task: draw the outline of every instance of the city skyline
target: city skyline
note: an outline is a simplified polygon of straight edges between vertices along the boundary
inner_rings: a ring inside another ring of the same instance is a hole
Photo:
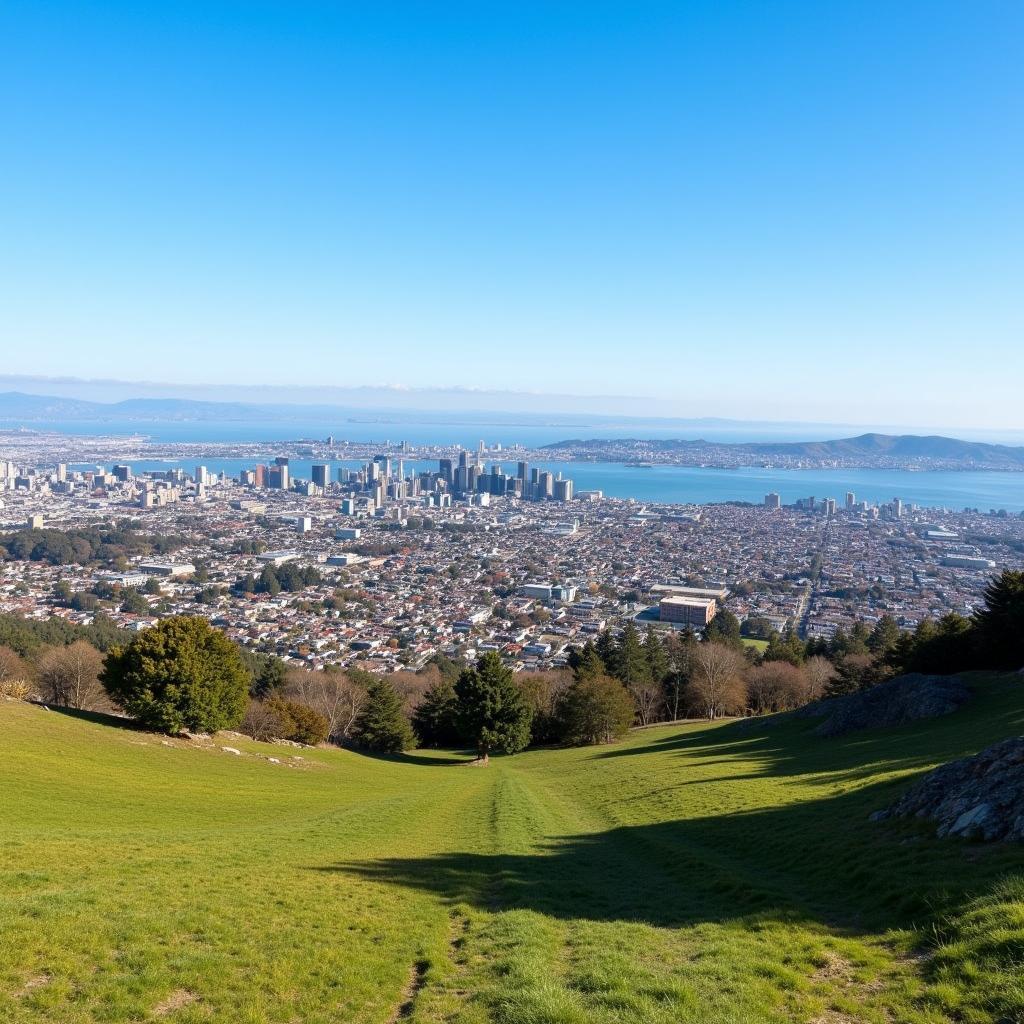
[[[1019,283],[1024,239],[1019,116],[1024,77],[1018,46],[1024,11],[1005,4],[860,5],[845,10],[804,3],[758,11],[717,5],[500,5],[487,9],[360,9],[315,3],[267,4],[253,10],[209,2],[146,10],[65,2],[45,8],[14,2],[0,12],[0,86],[6,98],[0,197],[0,332],[8,373],[295,386],[309,382],[605,396],[631,394],[691,416],[1020,429],[1016,387],[1024,371]]]

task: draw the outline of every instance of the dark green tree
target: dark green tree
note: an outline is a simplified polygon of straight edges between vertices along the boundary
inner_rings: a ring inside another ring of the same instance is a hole
[[[645,635],[644,650],[650,677],[653,683],[659,687],[663,686],[671,670],[669,659],[665,646],[658,632],[652,625],[648,625]]]
[[[562,698],[560,712],[564,743],[578,745],[612,742],[626,734],[634,720],[634,707],[632,697],[620,682],[604,673],[586,674],[575,679]]]
[[[644,648],[640,641],[638,632],[632,622],[627,622],[622,632],[617,646],[615,675],[627,688],[650,680],[650,670]]]
[[[486,763],[492,751],[515,753],[525,748],[530,740],[531,715],[529,707],[515,684],[512,672],[504,665],[496,652],[488,652],[481,657],[475,667],[462,671],[455,685],[458,708],[459,729],[465,740],[473,745],[481,761]]]
[[[901,632],[894,618],[885,613],[874,626],[867,641],[868,650],[874,655],[885,658],[896,648],[899,643]]]
[[[726,608],[721,608],[706,628],[705,636],[708,641],[717,641],[738,650],[743,649],[740,624],[736,616]]]
[[[458,705],[453,681],[443,676],[426,690],[421,701],[413,712],[413,727],[421,745],[432,748],[457,746],[461,739],[457,718]]]
[[[150,608],[148,603],[140,591],[131,587],[123,593],[123,597],[121,603],[121,611],[129,614],[146,615],[150,613]]]
[[[989,584],[985,592],[985,607],[978,611],[974,619],[976,643],[980,664],[994,668],[1009,670],[1016,670],[1024,667],[1024,571],[1014,571],[1006,570]]]
[[[400,753],[415,745],[412,729],[403,711],[401,698],[388,677],[375,675],[367,687],[365,702],[356,720],[353,731],[353,737],[357,745],[366,750],[381,753]]]
[[[165,619],[156,626],[139,633],[125,646],[113,648],[107,656],[100,679],[108,695],[130,715],[149,728],[174,733],[187,729],[206,732],[235,727],[241,722],[248,701],[249,675],[235,644],[203,618],[178,616]]]

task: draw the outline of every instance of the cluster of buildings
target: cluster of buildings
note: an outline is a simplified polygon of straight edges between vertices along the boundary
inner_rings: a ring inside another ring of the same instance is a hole
[[[107,471],[1,464],[0,534],[40,525],[62,530],[130,519],[139,533],[188,538],[169,558],[127,558],[126,564],[60,565],[9,559],[0,561],[0,611],[86,622],[96,613],[53,604],[56,583],[102,595],[105,613],[126,628],[140,629],[168,614],[203,614],[243,645],[305,666],[353,665],[385,671],[422,665],[436,652],[470,657],[494,649],[518,670],[562,665],[568,648],[630,619],[659,628],[704,628],[724,607],[739,617],[822,637],[888,613],[906,628],[952,611],[968,614],[978,605],[994,571],[1024,567],[1024,518],[999,514],[922,509],[901,500],[870,507],[850,496],[844,501],[686,506],[572,496],[572,484],[520,461],[513,476],[467,452],[426,471],[384,454],[329,477],[316,463],[310,481],[292,479],[287,458],[232,478],[198,466],[192,474],[172,467],[140,475],[122,462]],[[291,563],[317,568],[316,581],[296,592],[245,591],[238,581]],[[123,610],[118,595],[139,588],[150,610]]]

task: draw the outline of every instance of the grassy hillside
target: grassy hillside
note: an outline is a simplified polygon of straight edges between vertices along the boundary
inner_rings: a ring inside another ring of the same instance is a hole
[[[296,751],[231,739],[242,757],[18,704],[0,702],[0,1020],[16,1023],[164,1020],[175,1022],[517,1022],[967,1022],[1024,1019],[1024,850],[936,840],[916,824],[867,822],[918,772],[1024,729],[1024,684],[1016,677],[976,677],[979,695],[963,712],[930,723],[830,740],[809,738],[807,722],[752,728],[739,722],[642,730],[618,747],[530,752],[476,769],[442,755],[378,760],[340,751]]]

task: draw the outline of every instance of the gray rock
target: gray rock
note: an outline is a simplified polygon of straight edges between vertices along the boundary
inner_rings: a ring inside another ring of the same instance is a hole
[[[895,726],[952,713],[971,698],[971,689],[958,677],[909,674],[896,677],[864,691],[844,696],[826,699],[807,706],[797,713],[798,717],[823,718],[823,722],[812,731],[821,737],[834,737],[858,730]]]
[[[1014,737],[990,746],[976,755],[950,762],[929,773],[913,786],[891,807],[871,814],[871,820],[879,821],[894,817],[929,819],[937,823],[937,835],[993,841],[1024,841],[1024,737]]]

